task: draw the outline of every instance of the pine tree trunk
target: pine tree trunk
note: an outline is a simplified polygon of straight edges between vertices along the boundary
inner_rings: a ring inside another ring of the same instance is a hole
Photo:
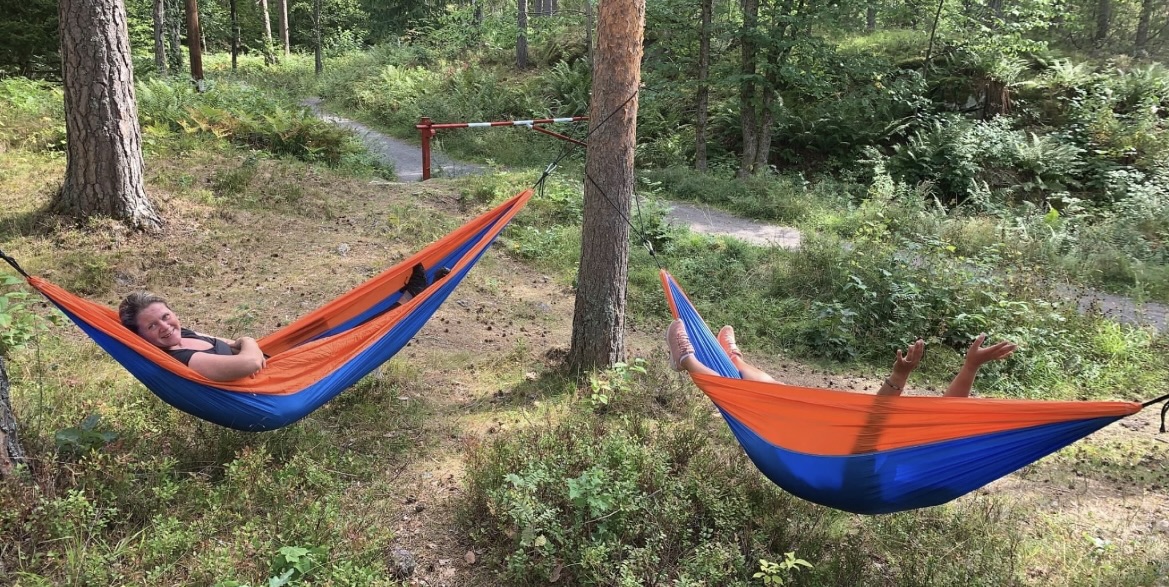
[[[278,0],[279,22],[279,27],[283,49],[283,54],[286,59],[290,54],[290,48],[288,14],[288,4],[287,0]]]
[[[700,34],[698,84],[695,130],[695,169],[704,172],[708,170],[707,151],[707,140],[706,135],[709,112],[709,94],[710,42],[712,22],[713,0],[701,0]]]
[[[1112,8],[1111,4],[1111,0],[1097,0],[1096,27],[1093,39],[1094,43],[1098,48],[1103,47],[1109,34]]]
[[[238,16],[237,0],[229,0],[229,4],[231,31],[231,59],[232,69],[236,70],[238,65],[238,61],[240,34],[240,28]]]
[[[145,194],[144,168],[125,11],[121,0],[59,0],[66,134],[66,170],[63,184],[53,204],[55,211],[77,218],[86,218],[97,215],[115,218],[138,230],[157,230],[162,222]]]
[[[593,35],[595,28],[595,18],[593,0],[584,0],[584,4],[586,27],[586,43],[588,59],[590,64],[595,63],[594,58],[594,48]]]
[[[314,26],[315,48],[315,74],[319,76],[323,71],[322,23],[321,16],[322,0],[314,0]]]
[[[184,66],[181,40],[184,16],[183,18],[182,0],[163,0],[166,5],[166,15],[169,49],[170,70],[177,74],[183,70]]]
[[[645,15],[645,0],[602,0],[599,4],[596,61],[593,71],[592,100],[590,106],[590,135],[586,156],[586,172],[581,254],[574,314],[572,341],[568,359],[568,367],[579,372],[593,368],[610,367],[624,357],[624,334],[630,229],[628,223],[634,187],[634,154]]]
[[[16,466],[25,462],[26,456],[18,436],[18,425],[11,406],[10,393],[10,385],[3,358],[0,356],[0,480],[9,477]]]
[[[195,84],[198,92],[202,92],[204,88],[203,84],[204,76],[202,64],[202,34],[199,19],[197,0],[186,0],[187,37],[190,62],[191,77]]]
[[[870,2],[866,9],[866,21],[865,30],[870,33],[876,31],[877,13],[877,7],[874,3]]]
[[[258,0],[258,4],[260,9],[263,24],[264,38],[264,48],[263,52],[266,65],[271,65],[275,63],[275,57],[273,53],[273,41],[271,25],[269,13],[269,9],[267,0]]]
[[[161,76],[168,76],[168,67],[165,43],[166,26],[165,5],[164,0],[154,0],[152,13],[153,19],[154,52],[155,62],[155,66]]]
[[[1147,57],[1147,49],[1151,19],[1155,8],[1156,0],[1142,0],[1135,37],[1134,48],[1134,55],[1141,57]]]
[[[522,70],[528,68],[527,32],[528,14],[527,0],[517,0],[517,26],[518,30],[516,48],[516,65],[517,69]]]
[[[740,116],[742,135],[742,153],[738,177],[746,177],[753,174],[758,144],[759,121],[757,114],[760,103],[758,92],[757,68],[758,48],[754,38],[758,23],[758,14],[759,4],[758,0],[742,0],[743,20],[743,33],[741,37],[741,49]]]

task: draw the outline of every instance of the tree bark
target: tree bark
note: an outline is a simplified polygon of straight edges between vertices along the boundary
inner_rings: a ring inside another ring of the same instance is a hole
[[[202,92],[204,87],[203,83],[204,77],[201,55],[202,51],[202,34],[199,20],[197,0],[186,0],[187,37],[190,63],[191,77],[195,84],[198,91]]]
[[[264,56],[266,65],[271,65],[275,63],[275,58],[273,50],[273,41],[269,9],[267,0],[257,0],[260,9],[263,24],[264,40]]]
[[[231,31],[231,64],[233,70],[237,70],[238,61],[240,34],[240,28],[238,14],[237,0],[229,0],[230,19]]]
[[[1109,34],[1112,8],[1111,0],[1097,0],[1096,13],[1096,27],[1093,40],[1096,47],[1102,47],[1106,41]]]
[[[1152,15],[1156,4],[1156,0],[1142,0],[1135,37],[1134,48],[1134,54],[1138,57],[1146,57],[1149,37],[1150,26]]]
[[[595,29],[595,18],[593,0],[584,0],[584,5],[586,28],[586,43],[588,59],[590,64],[594,63],[594,50],[593,33]]]
[[[0,480],[9,477],[16,466],[22,464],[26,461],[25,453],[19,440],[17,422],[11,406],[10,393],[10,385],[3,358],[0,356]]]
[[[143,159],[125,11],[121,0],[61,0],[59,4],[66,132],[66,168],[64,182],[53,203],[55,211],[78,218],[102,215],[117,219],[138,230],[157,230],[162,222],[145,194]]]
[[[876,28],[877,14],[877,7],[874,2],[871,0],[866,9],[866,19],[865,30],[870,33],[875,32]]]
[[[707,151],[707,140],[706,136],[709,111],[709,97],[710,85],[709,81],[711,33],[712,23],[713,0],[701,0],[700,16],[698,87],[696,105],[695,140],[695,169],[704,172],[708,170]]]
[[[645,15],[645,0],[602,0],[598,7],[597,59],[593,69],[593,98],[590,105],[590,132],[587,151],[581,257],[578,274],[571,347],[568,360],[569,367],[579,372],[593,368],[609,367],[623,358],[630,227],[628,221],[634,186],[634,154]]]
[[[182,0],[163,0],[167,5],[166,14],[168,37],[170,51],[168,56],[170,60],[170,70],[177,74],[183,70],[184,65],[181,39],[183,24],[182,10],[181,4]]]
[[[153,19],[154,53],[156,70],[164,77],[168,75],[168,67],[165,43],[166,26],[165,5],[164,0],[154,0],[152,13]]]
[[[758,32],[758,16],[759,4],[758,0],[742,0],[743,26],[740,43],[741,47],[740,118],[743,144],[740,167],[737,174],[740,178],[752,175],[758,144],[758,125],[757,110],[759,103],[757,92],[758,80],[756,79],[757,69],[758,48],[755,36]]]
[[[288,16],[288,0],[278,0],[279,22],[279,27],[283,50],[283,54],[285,58],[290,57],[290,42]]]
[[[322,23],[321,16],[322,0],[314,0],[314,14],[313,18],[314,28],[315,50],[314,54],[315,62],[315,75],[319,76],[323,71]]]
[[[517,0],[517,26],[518,30],[516,48],[516,65],[517,69],[522,70],[528,68],[527,31],[528,12],[527,9],[527,0]]]

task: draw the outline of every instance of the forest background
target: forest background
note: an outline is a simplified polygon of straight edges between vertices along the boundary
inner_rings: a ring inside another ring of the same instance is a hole
[[[162,406],[62,327],[9,277],[0,298],[0,351],[9,359],[32,466],[0,495],[0,579],[20,584],[398,584],[408,555],[425,561],[428,539],[459,550],[417,570],[457,584],[953,584],[1149,585],[1165,579],[1165,449],[1148,434],[1086,441],[1023,471],[1018,478],[1052,487],[1094,483],[1125,504],[1110,525],[1084,524],[1081,512],[993,492],[925,511],[861,519],[796,501],[761,481],[693,390],[664,371],[658,334],[665,314],[653,259],[637,252],[631,266],[631,327],[652,331],[656,350],[578,382],[559,372],[550,349],[516,341],[499,360],[438,353],[441,375],[396,360],[323,413],[279,434],[249,435],[211,429]],[[920,335],[934,348],[922,377],[935,384],[955,370],[965,345],[979,331],[1018,341],[1027,351],[984,372],[979,391],[1004,397],[1146,399],[1160,393],[1168,371],[1163,336],[1060,303],[1066,287],[1094,287],[1143,300],[1169,301],[1165,241],[1169,228],[1169,72],[1160,64],[1169,50],[1169,3],[1153,1],[935,3],[669,2],[648,5],[638,136],[639,195],[647,200],[635,237],[650,242],[714,324],[735,323],[745,347],[811,362],[836,377],[885,369],[894,348]],[[193,296],[192,277],[230,292],[246,264],[221,252],[234,238],[267,241],[363,220],[407,246],[442,227],[435,213],[455,216],[529,184],[549,160],[549,139],[521,130],[444,135],[443,150],[507,170],[419,191],[372,194],[378,178],[393,178],[350,137],[318,121],[298,104],[307,97],[405,138],[423,115],[444,123],[587,114],[593,6],[586,2],[452,5],[319,0],[289,4],[287,53],[261,3],[236,4],[240,60],[232,61],[232,3],[204,1],[198,8],[208,68],[207,92],[195,92],[186,73],[183,7],[168,3],[158,29],[150,2],[126,3],[152,190],[169,201],[173,229],[152,241],[97,222],[75,229],[39,212],[59,178],[64,140],[54,2],[31,0],[10,8],[0,28],[0,118],[5,248],[75,291],[113,302],[128,282],[163,284],[176,273]],[[516,274],[572,286],[579,247],[580,186],[572,159],[501,243],[517,266],[486,266],[477,292],[501,297]],[[786,252],[687,234],[664,224],[657,197],[693,199],[803,230],[803,248]],[[392,472],[459,454],[460,493],[445,524],[408,539],[400,517],[415,504]],[[224,310],[194,305],[211,325],[239,332],[271,325],[258,308],[302,309],[254,282],[248,302]],[[461,387],[497,422],[459,427],[441,416],[442,389]],[[294,279],[303,296],[325,299],[330,287],[273,259],[257,280]],[[518,330],[556,327],[535,302],[492,317]],[[321,270],[348,239],[301,263]],[[195,231],[216,233],[186,256],[178,252]],[[325,67],[316,75],[311,53],[320,49]],[[246,219],[257,233],[232,230]],[[351,202],[331,199],[341,185]]]

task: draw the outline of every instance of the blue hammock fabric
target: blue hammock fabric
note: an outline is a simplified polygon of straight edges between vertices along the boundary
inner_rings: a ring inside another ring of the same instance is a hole
[[[267,366],[253,377],[225,383],[208,380],[119,324],[115,310],[84,300],[38,277],[28,277],[28,282],[52,301],[92,339],[165,403],[194,416],[225,427],[248,431],[274,430],[300,420],[394,356],[427,322],[487,250],[496,237],[532,196],[530,188],[464,225],[447,236],[299,320],[257,342],[268,356]],[[404,304],[394,307],[414,265],[427,266],[428,280],[434,284]],[[450,274],[436,279],[439,268],[450,268]]]
[[[690,374],[695,383],[716,404],[735,437],[757,468],[779,487],[803,499],[837,509],[862,514],[882,514],[938,505],[962,496],[1142,409],[1142,404],[1129,402],[1079,402],[901,396],[885,397],[839,390],[800,387],[777,383],[744,380],[674,278],[663,270],[660,275],[673,315],[683,321],[698,359],[720,375]]]

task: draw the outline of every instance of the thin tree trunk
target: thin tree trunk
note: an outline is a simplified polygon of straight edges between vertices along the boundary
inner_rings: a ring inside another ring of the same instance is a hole
[[[59,4],[60,30],[66,135],[66,169],[63,184],[53,203],[54,211],[80,219],[99,216],[115,218],[138,230],[156,230],[162,223],[145,193],[141,140],[125,11],[121,0],[61,0]]]
[[[1111,0],[1097,0],[1096,27],[1093,40],[1096,47],[1102,47],[1105,43],[1108,37],[1110,28],[1112,8]]]
[[[177,74],[183,70],[184,66],[181,38],[184,19],[182,0],[163,0],[167,4],[166,15],[170,51],[168,56],[170,60],[170,70]]]
[[[527,31],[528,14],[527,0],[517,0],[517,26],[518,30],[516,48],[516,65],[517,69],[522,70],[528,68]]]
[[[709,88],[710,48],[713,5],[713,0],[701,0],[701,16],[700,20],[699,51],[698,90],[697,96],[695,131],[695,169],[704,172],[708,170],[706,133],[709,113]]]
[[[877,7],[871,0],[866,9],[866,23],[865,28],[866,32],[872,33],[876,30],[877,12]]]
[[[740,113],[742,136],[742,153],[740,167],[737,174],[740,178],[754,174],[754,164],[756,160],[758,127],[757,109],[761,103],[757,94],[758,82],[756,78],[758,51],[755,35],[758,27],[758,14],[759,4],[758,0],[742,0],[743,24],[743,33],[741,37],[741,54]]]
[[[597,59],[593,72],[593,98],[590,105],[590,135],[586,156],[586,173],[581,255],[578,275],[571,348],[568,359],[569,368],[578,371],[611,366],[623,358],[630,226],[628,222],[634,187],[634,154],[645,15],[645,0],[601,0],[598,9]]]
[[[290,42],[288,16],[288,0],[278,0],[279,22],[279,27],[283,49],[283,54],[285,58],[290,57]]]
[[[191,77],[200,93],[204,88],[204,76],[201,57],[202,49],[202,35],[199,20],[197,0],[186,0],[187,36],[190,61]]]
[[[2,356],[0,356],[0,479],[10,477],[15,467],[26,462],[25,453],[18,436],[18,424],[11,406],[10,393],[10,384]]]
[[[323,71],[322,23],[321,16],[322,0],[314,0],[314,22],[315,52],[315,74],[319,76]]]
[[[1156,0],[1142,0],[1141,6],[1135,38],[1134,47],[1134,54],[1138,57],[1146,57],[1149,37],[1150,26],[1152,15],[1154,11]]]
[[[586,42],[588,59],[590,64],[594,63],[594,48],[593,35],[595,28],[595,18],[593,0],[584,0],[584,5],[586,25]]]
[[[152,13],[153,19],[154,53],[156,70],[164,77],[168,75],[168,68],[165,42],[166,26],[165,5],[164,0],[154,0]]]
[[[266,65],[271,65],[276,62],[273,45],[273,39],[269,12],[269,8],[267,0],[257,0],[261,13],[263,25],[264,39],[264,47],[263,52]]]
[[[945,0],[938,0],[938,4],[932,24],[926,53],[924,66],[927,71],[930,67],[930,63],[932,58],[932,53],[934,46],[941,13],[943,9]]]
[[[240,37],[240,29],[237,5],[237,0],[230,0],[229,2],[231,29],[231,62],[233,71],[237,69]]]

